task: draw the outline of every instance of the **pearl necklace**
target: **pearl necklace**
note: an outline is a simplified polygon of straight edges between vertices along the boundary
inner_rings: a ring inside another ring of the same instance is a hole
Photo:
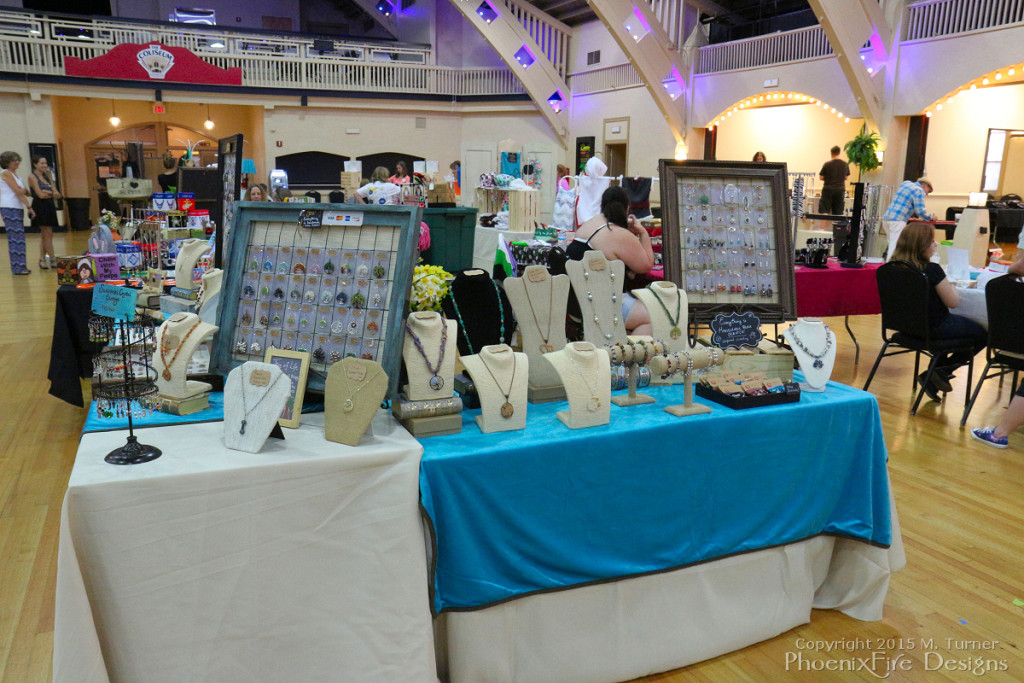
[[[833,341],[833,334],[827,325],[823,325],[825,332],[826,342],[825,347],[818,355],[809,350],[799,338],[796,333],[794,325],[787,330],[795,345],[802,351],[814,359],[813,366],[816,370],[824,367],[824,361],[822,360],[831,348]]]
[[[593,303],[593,297],[592,292],[588,290],[590,286],[589,279],[589,272],[585,264],[583,267],[583,274],[587,289],[586,293],[586,297],[594,310],[593,320],[599,331],[605,338],[609,340],[614,338],[616,329],[620,321],[619,316],[613,312],[612,324],[612,332],[606,333],[602,327],[600,320]],[[612,291],[611,296],[613,307],[618,307],[617,298],[618,294],[615,290],[615,273],[610,270],[610,265],[606,264],[609,268],[609,274]]]

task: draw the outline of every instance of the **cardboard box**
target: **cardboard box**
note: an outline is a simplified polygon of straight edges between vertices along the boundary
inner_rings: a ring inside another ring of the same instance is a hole
[[[787,383],[792,382],[795,359],[794,353],[779,346],[770,353],[766,353],[760,348],[744,347],[738,350],[726,350],[726,358],[722,366],[722,371],[732,371],[746,374],[751,372],[764,371],[769,378],[778,378]]]

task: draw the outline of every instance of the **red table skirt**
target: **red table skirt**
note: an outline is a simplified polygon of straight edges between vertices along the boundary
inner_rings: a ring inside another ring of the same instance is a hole
[[[880,264],[867,264],[862,268],[842,268],[837,262],[830,260],[827,269],[816,269],[798,266],[795,272],[795,282],[798,317],[825,317],[855,315],[872,315],[881,313],[880,303],[876,281],[876,271]]]

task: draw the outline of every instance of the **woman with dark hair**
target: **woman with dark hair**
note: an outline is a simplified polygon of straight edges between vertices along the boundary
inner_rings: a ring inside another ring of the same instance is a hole
[[[628,195],[621,186],[610,187],[602,194],[599,214],[584,222],[575,233],[575,237],[566,250],[567,257],[574,260],[581,260],[586,252],[592,250],[601,251],[607,260],[622,260],[627,269],[622,308],[622,315],[627,330],[639,335],[651,334],[650,317],[644,305],[629,293],[630,282],[635,276],[648,273],[654,265],[654,257],[649,235],[634,217],[627,212],[629,201]]]
[[[31,202],[23,184],[16,174],[21,161],[20,155],[12,151],[4,151],[0,156],[0,209],[7,235],[12,274],[25,275],[32,273],[27,267],[24,231],[24,208],[28,209],[29,217],[34,219],[35,213],[31,206]]]
[[[160,185],[162,192],[168,192],[177,186],[177,170],[178,162],[172,154],[168,153],[164,155],[162,162],[166,172],[157,176],[158,184]]]
[[[754,155],[752,159],[753,162],[767,162],[765,154],[761,151],[757,151]]]
[[[924,273],[932,287],[929,291],[928,314],[931,336],[936,339],[953,339],[972,338],[974,343],[972,352],[943,353],[939,357],[929,385],[924,388],[931,400],[940,401],[939,391],[948,392],[953,390],[949,380],[953,378],[954,371],[967,363],[986,346],[987,332],[976,322],[965,317],[950,313],[948,308],[956,308],[960,301],[960,294],[947,278],[941,266],[930,261],[937,247],[934,226],[927,223],[913,222],[908,224],[899,236],[891,261],[904,261]],[[917,378],[922,385],[927,373],[923,373]]]
[[[53,229],[58,223],[56,211],[55,199],[60,198],[61,194],[57,190],[49,170],[47,159],[40,155],[31,157],[33,170],[29,178],[29,189],[33,197],[32,204],[35,216],[32,220],[32,226],[39,229],[41,236],[39,265],[41,269],[48,269],[54,265]]]

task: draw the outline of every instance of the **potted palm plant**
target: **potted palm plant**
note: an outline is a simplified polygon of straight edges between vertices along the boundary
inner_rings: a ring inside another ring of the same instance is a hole
[[[868,131],[866,124],[863,124],[858,135],[845,144],[844,148],[848,161],[858,166],[858,182],[862,181],[860,176],[865,172],[870,172],[878,168],[877,147],[880,138],[877,133]]]

